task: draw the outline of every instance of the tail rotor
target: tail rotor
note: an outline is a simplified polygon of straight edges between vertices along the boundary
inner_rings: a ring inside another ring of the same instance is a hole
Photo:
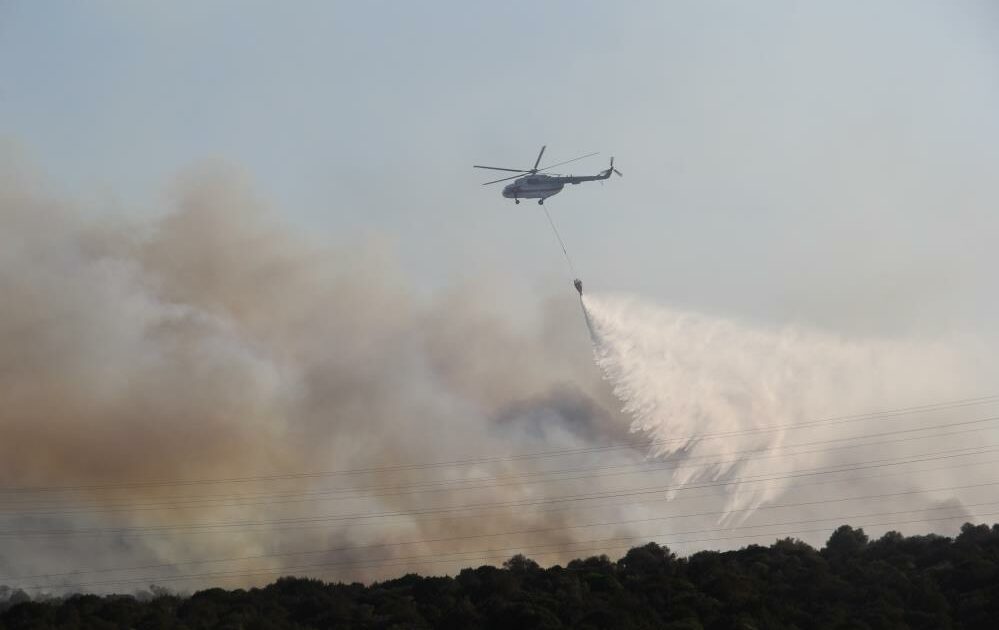
[[[612,156],[610,159],[610,165],[608,171],[612,172],[618,175],[619,176],[623,177],[623,175],[620,171],[615,168],[614,167],[614,159]]]

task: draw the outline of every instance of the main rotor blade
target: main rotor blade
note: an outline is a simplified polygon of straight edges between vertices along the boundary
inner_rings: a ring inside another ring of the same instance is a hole
[[[483,183],[482,185],[487,185],[500,182],[518,178],[522,176],[523,175],[515,175],[508,177],[504,178]]]
[[[559,166],[573,162],[589,157],[591,157],[598,154],[600,152],[596,152],[585,155],[562,162],[550,165],[538,170],[543,171]]]
[[[538,165],[539,165],[547,145],[543,145],[534,165],[533,170],[535,173],[538,169]]]
[[[520,169],[515,169],[496,167],[485,166],[477,165],[473,165],[473,168],[487,169],[494,170],[506,171],[524,173],[531,172],[531,171]]]

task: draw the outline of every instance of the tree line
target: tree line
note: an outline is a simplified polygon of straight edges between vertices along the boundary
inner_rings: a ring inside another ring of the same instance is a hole
[[[18,590],[0,586],[0,630],[101,628],[178,629],[444,628],[449,629],[607,628],[695,630],[776,629],[993,629],[999,627],[999,526],[965,524],[956,538],[934,535],[908,536],[891,531],[873,542],[862,530],[843,525],[818,550],[794,538],[779,539],[769,546],[751,545],[735,551],[701,551],[684,558],[655,543],[633,548],[617,561],[599,555],[546,568],[523,556],[515,556],[499,567],[466,568],[455,576],[426,577],[414,574],[368,585],[325,582],[317,579],[284,577],[262,588],[228,590],[213,588],[182,596],[158,589],[144,595],[82,595],[32,600]]]

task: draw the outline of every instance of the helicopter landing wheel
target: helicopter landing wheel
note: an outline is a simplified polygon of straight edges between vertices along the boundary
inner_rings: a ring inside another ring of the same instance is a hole
[[[520,200],[519,199],[515,199],[515,204],[520,204]]]
[[[539,205],[543,205],[544,201],[543,197],[542,199],[539,199],[538,202]]]

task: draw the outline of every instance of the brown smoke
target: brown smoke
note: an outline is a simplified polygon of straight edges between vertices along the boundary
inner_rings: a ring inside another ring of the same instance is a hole
[[[0,581],[23,584],[20,576],[131,565],[460,536],[529,529],[553,529],[541,533],[209,566],[179,566],[157,574],[277,568],[299,564],[572,541],[573,534],[557,531],[567,513],[514,508],[493,510],[488,518],[466,513],[327,522],[309,526],[259,525],[216,534],[116,532],[98,536],[39,536],[37,530],[154,526],[422,510],[546,497],[547,485],[508,483],[473,490],[419,493],[388,490],[417,482],[517,475],[573,463],[569,461],[511,462],[283,480],[202,484],[200,480],[394,466],[578,446],[620,438],[627,421],[606,410],[616,407],[590,361],[585,330],[572,299],[551,300],[534,325],[516,325],[483,298],[490,289],[469,282],[428,303],[413,296],[392,260],[378,244],[332,247],[289,230],[232,174],[213,169],[188,178],[179,185],[173,210],[153,223],[88,222],[67,205],[27,186],[22,173],[0,184],[0,486],[46,490],[1,493]],[[360,487],[351,499],[274,502],[274,495]],[[323,575],[359,577],[400,572],[332,568]],[[225,497],[270,496],[245,507],[226,504]],[[53,578],[52,585],[110,577],[106,575]],[[551,484],[554,494],[580,491],[581,485]],[[159,480],[198,482],[186,485],[141,485]],[[225,582],[262,582],[274,575]],[[636,453],[610,455],[631,462]]]

